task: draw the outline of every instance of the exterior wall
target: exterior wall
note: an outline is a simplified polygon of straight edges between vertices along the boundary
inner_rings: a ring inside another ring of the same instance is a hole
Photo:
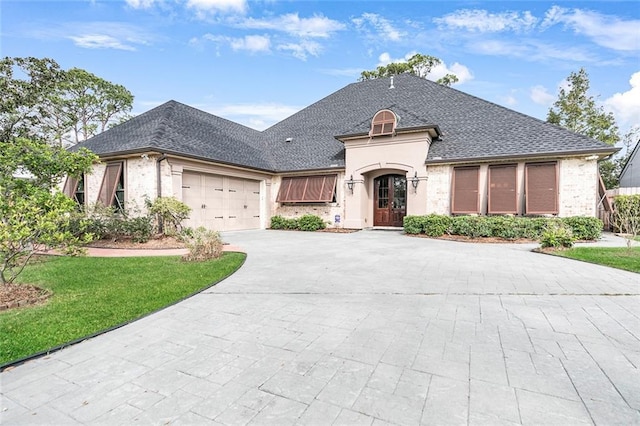
[[[563,217],[572,216],[596,216],[596,209],[598,201],[598,166],[596,160],[586,160],[582,158],[575,158],[561,160],[559,166],[559,216]]]
[[[427,178],[426,185],[427,189],[426,206],[426,214],[432,214],[449,215],[451,208],[451,188],[452,168],[448,165],[436,165],[427,167]]]
[[[85,174],[85,201],[89,207],[96,204],[98,197],[99,191],[101,186],[105,171],[106,167],[106,163],[98,163],[93,166],[91,173]]]
[[[343,171],[339,171],[336,184],[336,203],[318,203],[304,204],[300,203],[290,204],[284,204],[276,202],[277,197],[282,181],[282,176],[274,176],[272,183],[270,205],[270,217],[278,215],[287,218],[295,218],[307,214],[316,215],[320,217],[326,222],[328,227],[343,227],[344,219],[345,180]],[[324,173],[310,173],[300,174],[300,176],[318,175]],[[341,218],[339,224],[335,220],[337,215]],[[327,174],[335,174],[335,171]]]
[[[640,187],[640,143],[634,148],[634,149],[624,168],[621,173],[620,178],[619,186],[623,188],[629,187],[631,188],[636,187]]]
[[[129,158],[125,160],[124,176],[125,180],[125,206],[130,213],[145,213],[145,199],[152,201],[157,197],[157,178],[156,159],[153,155],[144,158],[137,156],[138,157]]]
[[[416,176],[419,180],[418,186],[416,190],[409,184],[407,194],[407,215],[414,215],[426,214],[427,208],[424,201],[427,196],[426,173],[424,163],[427,155],[431,140],[427,131],[373,138],[366,136],[357,139],[344,141],[346,162],[345,179],[353,177],[354,183],[353,195],[347,189],[345,199],[345,214],[344,227],[358,229],[373,226],[374,179],[385,174],[398,174],[405,175],[408,181]]]

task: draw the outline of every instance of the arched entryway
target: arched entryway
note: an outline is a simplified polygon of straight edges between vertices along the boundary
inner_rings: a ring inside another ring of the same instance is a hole
[[[374,183],[374,226],[390,226],[399,227],[403,226],[403,219],[406,214],[407,184],[405,175],[390,174],[375,178]]]

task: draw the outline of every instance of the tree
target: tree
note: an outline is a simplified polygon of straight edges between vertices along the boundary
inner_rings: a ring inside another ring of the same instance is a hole
[[[360,81],[382,78],[405,73],[416,75],[422,78],[426,78],[433,68],[443,63],[439,58],[427,55],[418,54],[414,55],[405,62],[393,62],[385,66],[379,66],[374,70],[361,72]],[[453,74],[448,74],[436,81],[439,83],[448,86],[458,81],[458,77]]]
[[[0,284],[11,284],[22,271],[39,247],[70,250],[77,248],[79,244],[87,240],[91,235],[81,233],[80,237],[72,233],[69,225],[72,213],[77,210],[77,204],[58,190],[58,185],[65,176],[79,177],[83,173],[89,171],[97,157],[86,149],[81,149],[74,153],[59,147],[22,138],[0,141]]]
[[[548,110],[547,122],[561,126],[575,132],[614,146],[620,139],[617,126],[613,114],[605,112],[603,108],[597,106],[594,97],[588,94],[590,83],[588,75],[583,67],[576,73],[572,71],[566,80],[567,88],[561,87],[553,107]],[[610,159],[599,161],[599,167],[600,173],[607,188],[617,187],[620,164],[614,160]]]
[[[12,58],[6,57],[0,60],[0,111],[0,141],[7,141],[16,137],[21,137],[36,140],[46,140],[52,132],[46,121],[51,118],[52,107],[50,99],[50,95],[56,91],[64,78],[64,73],[56,62],[50,59],[39,59],[31,57],[23,58]]]
[[[602,107],[597,107],[594,97],[588,95],[590,84],[588,75],[583,67],[577,73],[572,72],[566,80],[568,89],[560,88],[558,98],[554,103],[554,107],[549,109],[547,117],[548,122],[611,145],[615,145],[620,139],[615,119],[612,113],[606,113]]]
[[[19,137],[35,140],[45,140],[52,144],[63,146],[73,145],[92,136],[127,117],[133,105],[133,95],[123,86],[109,82],[84,70],[75,68],[64,72],[53,59],[21,58],[7,58],[0,60],[0,89],[3,95],[0,105],[0,139],[4,140]]]

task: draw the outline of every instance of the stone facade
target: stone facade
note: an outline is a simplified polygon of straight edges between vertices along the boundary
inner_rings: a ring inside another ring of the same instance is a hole
[[[595,216],[598,199],[597,188],[596,184],[598,181],[598,167],[596,159],[588,160],[582,158],[573,158],[560,161],[559,174],[559,216],[565,217],[570,216]]]
[[[426,206],[427,213],[432,214],[437,214],[446,215],[450,214],[450,208],[451,200],[450,196],[451,180],[451,168],[449,165],[437,166],[427,166],[427,178],[426,185],[427,189]]]

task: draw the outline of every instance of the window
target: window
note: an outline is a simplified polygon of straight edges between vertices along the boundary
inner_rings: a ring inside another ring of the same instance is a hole
[[[479,213],[479,192],[478,188],[479,180],[479,166],[471,167],[456,167],[453,169],[452,196],[452,205],[451,212],[455,214],[465,214]]]
[[[372,121],[372,125],[370,133],[370,136],[391,135],[395,129],[396,125],[396,118],[395,114],[391,111],[387,110],[384,110],[377,112]]]
[[[558,214],[558,199],[557,162],[551,163],[530,163],[525,165],[526,209],[527,214]]]
[[[517,193],[516,189],[517,169],[517,165],[501,165],[497,166],[489,166],[489,173],[488,213],[493,214],[517,214]]]
[[[276,200],[277,202],[286,203],[308,203],[331,202],[335,201],[335,191],[337,175],[321,175],[317,176],[284,177]]]
[[[67,177],[63,190],[64,194],[73,199],[77,203],[81,206],[83,206],[85,202],[85,196],[84,192],[85,184],[85,178],[82,174],[79,179],[72,177]]]
[[[124,190],[124,185],[123,162],[107,164],[104,176],[98,198],[98,202],[99,202],[106,206],[113,206],[115,210],[120,212],[124,210],[124,199],[125,195]]]

